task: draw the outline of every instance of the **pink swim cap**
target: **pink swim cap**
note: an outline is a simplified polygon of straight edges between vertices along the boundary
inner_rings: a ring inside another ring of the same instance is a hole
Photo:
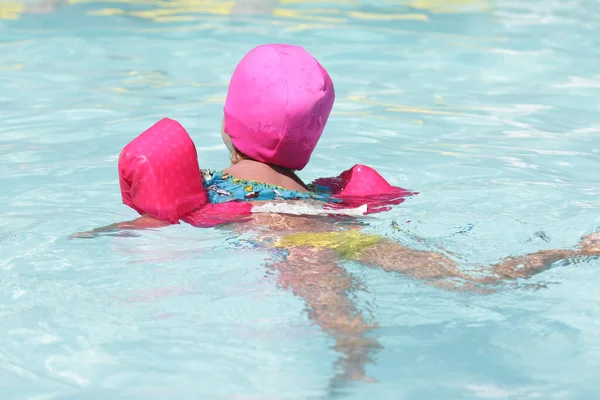
[[[224,109],[225,118],[224,131],[231,139],[233,145],[241,152],[254,160],[294,170],[301,170],[306,166],[327,122],[335,97],[333,83],[326,70],[303,47],[281,44],[259,46],[250,51],[239,63],[232,76]]]

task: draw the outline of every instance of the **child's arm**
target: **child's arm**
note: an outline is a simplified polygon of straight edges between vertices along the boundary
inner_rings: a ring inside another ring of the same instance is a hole
[[[157,228],[170,225],[170,223],[158,220],[148,215],[143,216],[130,221],[116,223],[84,232],[78,232],[68,237],[69,239],[78,238],[91,238],[96,237],[103,233],[119,232],[125,230],[136,230]]]

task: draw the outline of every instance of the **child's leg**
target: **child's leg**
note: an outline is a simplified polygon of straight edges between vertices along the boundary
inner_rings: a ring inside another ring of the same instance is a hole
[[[431,279],[451,277],[459,274],[457,267],[457,263],[446,256],[440,253],[428,251],[415,250],[389,241],[384,241],[368,248],[363,251],[357,261],[365,264],[369,266],[379,267],[388,272],[392,271],[404,273],[418,279]]]
[[[582,254],[586,255],[595,256],[600,255],[600,231],[598,231],[583,237],[579,244]]]
[[[348,295],[357,287],[351,277],[347,275],[344,269],[336,263],[337,255],[329,249],[320,249],[308,247],[295,247],[288,250],[289,254],[286,259],[278,262],[273,265],[279,273],[279,283],[285,288],[290,290],[305,301],[310,319],[314,320],[321,328],[335,340],[335,349],[342,354],[340,358],[336,363],[340,370],[332,383],[334,387],[351,380],[367,379],[364,367],[371,361],[371,352],[382,347],[376,339],[364,335],[376,326],[368,323],[363,315],[355,306]]]
[[[458,268],[458,263],[441,253],[415,250],[387,241],[375,245],[363,251],[357,261],[373,267],[378,267],[388,271],[394,271],[403,273],[419,279],[424,279],[438,286],[451,287],[447,280],[452,278],[463,280],[467,284],[456,288],[467,289],[475,289],[477,284],[495,284],[507,280],[530,277],[549,268],[554,263],[561,260],[576,261],[581,258],[600,256],[600,233],[594,233],[582,238],[576,250],[546,250],[519,257],[509,257],[487,269],[491,274],[479,277],[460,272]],[[482,272],[487,270],[482,268]]]
[[[600,257],[600,233],[596,232],[582,238],[576,249],[572,250],[545,250],[524,256],[514,257],[508,257],[499,263],[492,266],[492,270],[499,280],[526,278],[530,277],[551,267],[552,264],[558,261],[576,262],[582,259]]]

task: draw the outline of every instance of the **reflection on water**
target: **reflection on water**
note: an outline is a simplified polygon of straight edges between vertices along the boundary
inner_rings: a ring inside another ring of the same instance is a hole
[[[49,13],[61,6],[83,4],[99,4],[112,6],[88,11],[88,15],[99,16],[128,15],[134,17],[151,19],[156,22],[187,22],[204,20],[207,15],[229,16],[234,15],[252,15],[263,14],[282,19],[290,19],[332,24],[342,24],[354,21],[401,21],[406,20],[429,21],[427,14],[416,12],[396,12],[393,7],[409,8],[430,13],[447,13],[487,11],[490,7],[489,0],[387,0],[387,10],[380,12],[365,12],[348,9],[344,9],[343,5],[360,6],[361,2],[349,0],[316,1],[312,0],[243,0],[233,1],[199,0],[178,0],[170,1],[148,0],[49,0],[9,1],[3,0],[0,3],[0,19],[17,19],[24,13]],[[131,10],[125,5],[153,7],[142,11]],[[285,6],[310,5],[314,7],[298,9]]]

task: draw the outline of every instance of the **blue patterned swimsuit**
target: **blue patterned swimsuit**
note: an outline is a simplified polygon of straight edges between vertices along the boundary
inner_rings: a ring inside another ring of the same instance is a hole
[[[234,200],[251,201],[295,200],[314,200],[326,202],[339,202],[331,194],[331,190],[327,187],[315,185],[309,185],[310,192],[301,192],[285,189],[278,186],[236,178],[228,174],[221,171],[209,170],[202,170],[202,177],[204,186],[207,190],[210,203],[221,203]]]

